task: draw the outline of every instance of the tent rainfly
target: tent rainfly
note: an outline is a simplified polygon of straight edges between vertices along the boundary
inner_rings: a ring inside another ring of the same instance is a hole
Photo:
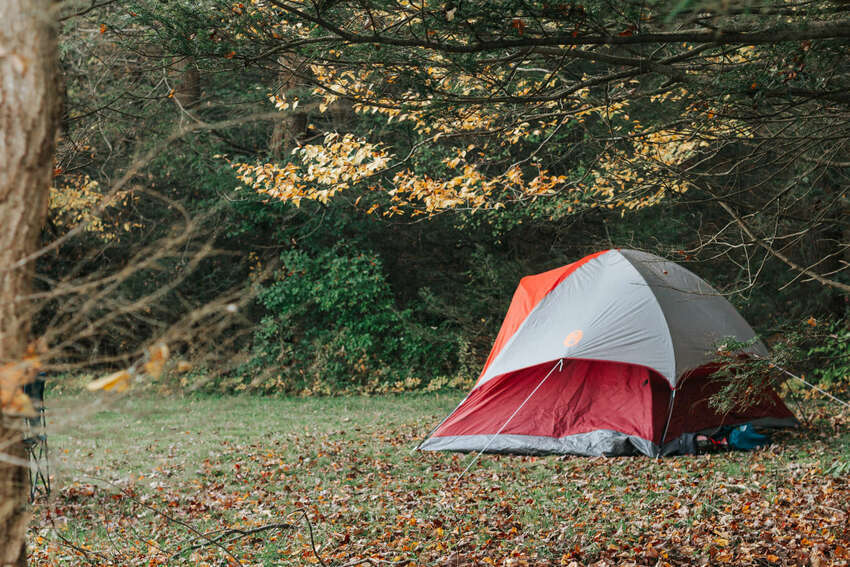
[[[709,399],[721,386],[709,378],[717,366],[711,364],[717,341],[728,336],[747,343],[756,337],[753,330],[729,302],[698,276],[674,263],[641,251],[612,249],[595,253],[571,264],[521,279],[491,352],[475,387],[419,447],[423,450],[474,451],[521,454],[644,455],[651,456],[694,453],[694,436],[727,425],[746,423],[772,427],[795,426],[797,421],[775,392],[756,406],[722,415],[709,405]],[[765,345],[754,340],[748,354],[767,356]]]

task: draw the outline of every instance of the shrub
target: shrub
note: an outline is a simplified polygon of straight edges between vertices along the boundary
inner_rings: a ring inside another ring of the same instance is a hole
[[[352,391],[385,391],[414,389],[427,386],[433,377],[456,372],[459,342],[454,332],[418,322],[412,309],[398,309],[384,272],[381,259],[373,253],[352,250],[340,243],[334,247],[312,256],[301,250],[286,251],[281,257],[282,266],[273,282],[258,293],[258,301],[266,311],[255,331],[252,359],[244,366],[246,380],[241,387],[251,389],[278,390],[325,394]]]

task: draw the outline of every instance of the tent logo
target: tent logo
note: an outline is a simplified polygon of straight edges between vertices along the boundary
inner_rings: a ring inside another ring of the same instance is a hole
[[[577,345],[581,340],[583,336],[583,332],[580,330],[574,330],[565,337],[563,344],[567,347],[571,347]]]

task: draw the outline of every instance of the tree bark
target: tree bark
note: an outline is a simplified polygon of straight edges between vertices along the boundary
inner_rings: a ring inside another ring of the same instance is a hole
[[[270,153],[273,160],[280,160],[283,155],[287,155],[298,143],[298,137],[306,132],[307,120],[307,115],[303,110],[298,112],[281,113],[281,119],[276,122],[269,141]],[[278,75],[279,83],[277,87],[281,93],[285,94],[301,85],[293,70],[298,66],[294,58],[290,56],[282,56],[277,59],[281,70]]]
[[[20,361],[25,354],[31,309],[26,300],[31,288],[33,261],[29,258],[37,250],[40,232],[46,213],[48,191],[52,176],[54,143],[59,106],[55,33],[51,0],[1,0],[0,5],[0,367]],[[26,564],[25,539],[29,516],[27,506],[28,473],[21,462],[25,457],[18,421],[0,408],[0,490],[0,566],[21,566]]]
[[[201,77],[194,58],[188,57],[179,63],[179,76],[176,83],[174,96],[183,108],[188,109],[194,106],[200,101],[201,95]]]

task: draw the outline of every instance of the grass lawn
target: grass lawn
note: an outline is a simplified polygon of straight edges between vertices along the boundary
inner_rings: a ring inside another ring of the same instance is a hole
[[[659,564],[850,565],[850,420],[822,407],[815,428],[781,434],[768,450],[652,460],[647,458],[580,458],[483,456],[460,482],[455,480],[472,455],[417,453],[410,449],[460,401],[461,393],[372,397],[292,399],[253,397],[126,397],[95,406],[83,396],[52,399],[50,423],[63,424],[50,433],[53,494],[36,502],[30,540],[31,562],[36,565],[391,565],[506,565]]]

